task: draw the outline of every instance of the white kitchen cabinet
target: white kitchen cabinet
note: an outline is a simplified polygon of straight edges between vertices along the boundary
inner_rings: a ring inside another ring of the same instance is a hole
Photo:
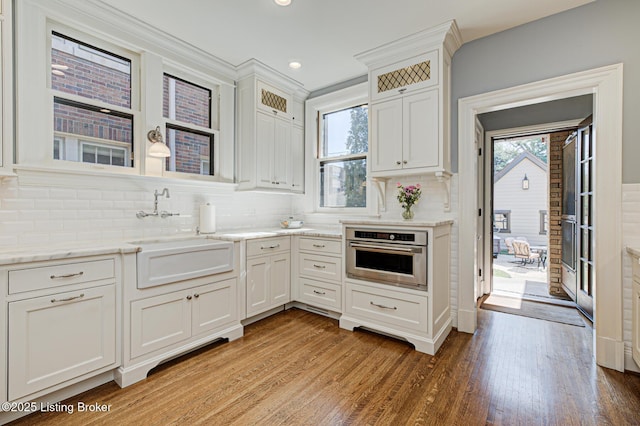
[[[304,128],[296,125],[294,125],[292,129],[291,154],[291,191],[300,193],[304,192],[304,135]]]
[[[239,190],[265,189],[289,192],[303,192],[301,174],[303,158],[297,145],[293,148],[291,140],[299,141],[299,128],[304,129],[304,109],[303,102],[309,94],[299,84],[266,68],[256,60],[250,60],[239,68],[239,80],[237,84],[237,122],[236,126],[237,138],[237,181]]]
[[[451,21],[438,27],[418,33],[355,56],[369,67],[370,142],[369,146],[371,170],[370,177],[389,177],[432,173],[440,177],[448,177],[451,172],[450,135],[450,68],[452,55],[461,44],[460,36],[455,22]]]
[[[291,147],[292,129],[290,121],[282,119],[274,115],[270,115],[262,112],[257,112],[257,137],[259,141],[257,146],[258,152],[257,173],[258,186],[265,188],[280,188],[291,189],[292,150]]]
[[[9,370],[8,396],[9,400],[17,399],[67,381],[115,363],[116,359],[116,297],[115,284],[28,299],[9,303]]]
[[[290,253],[290,236],[252,240],[247,242],[247,267],[246,312],[249,317],[265,312],[276,307],[284,305],[291,300],[290,281],[291,274]]]
[[[151,353],[187,340],[194,336],[219,328],[237,321],[238,316],[236,300],[237,279],[232,279],[138,300],[131,303],[131,357],[135,358],[146,354]]]
[[[431,170],[440,171],[439,159],[440,155],[438,118],[438,90],[431,90],[383,102],[372,104],[370,108],[371,120],[370,159],[372,173],[417,170],[424,172]],[[392,144],[385,141],[397,141]]]
[[[374,230],[385,229],[385,233],[407,229],[414,231],[426,231],[427,235],[426,290],[402,287],[377,281],[373,278],[367,280],[345,277],[344,282],[344,307],[343,314],[340,318],[340,327],[351,330],[358,327],[363,327],[405,339],[414,345],[417,351],[434,355],[447,337],[452,327],[450,298],[451,238],[451,221],[415,224],[404,224],[400,225],[396,222],[380,223],[376,225],[361,224],[356,221],[343,221],[343,233],[345,227],[357,225],[358,229],[370,229]]]
[[[192,273],[176,275],[173,281],[166,280],[168,270],[165,269],[154,285],[137,282],[142,275],[137,273],[137,266],[144,249],[136,255],[125,257],[126,272],[123,300],[124,305],[123,316],[123,365],[115,372],[115,380],[122,388],[145,379],[149,371],[160,363],[216,341],[224,339],[231,341],[243,336],[242,320],[244,309],[244,283],[240,284],[240,242],[233,242],[233,256],[225,254],[218,259],[224,268],[209,267],[209,263],[195,262]],[[179,262],[184,252],[171,253],[172,258],[164,253],[165,263]]]
[[[2,365],[7,367],[6,373],[1,376],[6,381],[0,394],[3,401],[34,399],[116,369],[121,363],[120,300],[122,278],[121,269],[122,261],[119,253],[114,255],[70,256],[62,260],[30,261],[0,266],[0,296],[3,300],[0,312],[6,321],[1,333],[3,342]]]
[[[632,357],[636,364],[640,367],[640,257],[638,251],[627,249],[632,256]]]
[[[342,308],[342,241],[338,238],[326,238],[298,236],[294,246],[297,256],[294,270],[296,278],[294,293],[295,300],[308,305],[341,314]]]

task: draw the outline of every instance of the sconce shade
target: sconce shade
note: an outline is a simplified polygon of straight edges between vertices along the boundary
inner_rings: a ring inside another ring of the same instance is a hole
[[[153,157],[166,158],[172,156],[169,148],[164,142],[159,126],[157,126],[155,130],[150,130],[147,134],[148,140],[153,143],[148,152],[149,156]]]

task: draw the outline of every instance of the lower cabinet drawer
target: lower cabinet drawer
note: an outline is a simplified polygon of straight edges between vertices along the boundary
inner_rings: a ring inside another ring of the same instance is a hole
[[[313,306],[324,308],[337,312],[342,312],[342,289],[340,285],[316,281],[304,278],[299,278],[299,283],[300,293],[299,297],[301,302],[307,303]]]
[[[342,274],[342,262],[341,258],[325,256],[315,254],[299,253],[298,260],[299,269],[299,274],[313,278],[316,278],[340,282]]]
[[[115,277],[115,263],[114,259],[106,259],[91,261],[62,263],[32,268],[9,270],[9,293],[11,294],[76,284],[88,283],[100,280],[111,279]]]
[[[115,284],[78,291],[28,299],[9,303],[9,315],[8,396],[9,400],[20,398],[110,365],[116,362],[116,309]]]
[[[418,331],[422,333],[430,333],[428,318],[428,296],[419,296],[396,291],[392,287],[388,290],[359,285],[347,282],[346,302],[345,309],[349,314],[383,324]]]

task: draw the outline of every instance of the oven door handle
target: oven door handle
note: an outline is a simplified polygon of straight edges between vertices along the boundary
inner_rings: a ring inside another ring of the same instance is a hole
[[[388,253],[392,254],[396,252],[411,253],[422,253],[422,247],[383,247],[375,245],[371,245],[354,242],[350,242],[350,247],[368,249],[368,251],[383,253]]]

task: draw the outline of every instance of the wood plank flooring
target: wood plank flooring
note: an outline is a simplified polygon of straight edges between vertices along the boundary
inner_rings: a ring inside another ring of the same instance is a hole
[[[245,337],[233,342],[213,345],[158,367],[146,380],[124,389],[111,382],[64,402],[75,406],[78,402],[112,404],[109,413],[37,413],[12,423],[16,425],[161,425],[184,424],[223,425],[331,425],[354,424],[406,425],[410,424],[439,425],[627,425],[640,424],[640,376],[603,369],[595,365],[592,354],[591,327],[577,327],[479,309],[479,328],[475,335],[452,332],[436,356],[417,353],[409,344],[364,331],[351,332],[338,328],[337,321],[293,308],[246,327]]]

